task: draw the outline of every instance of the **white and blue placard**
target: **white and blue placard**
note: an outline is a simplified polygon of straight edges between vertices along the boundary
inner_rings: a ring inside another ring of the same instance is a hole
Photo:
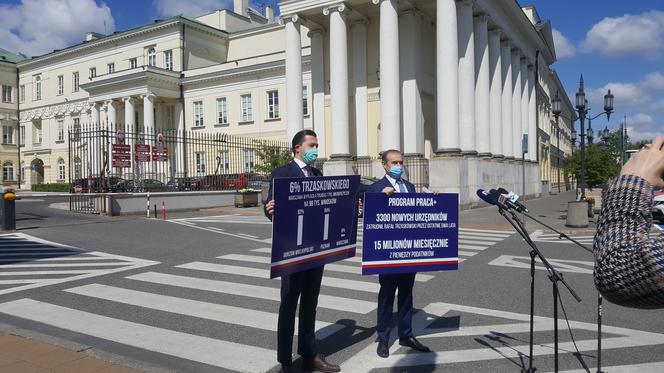
[[[360,179],[358,175],[342,176],[274,179],[273,186],[275,205],[273,220],[272,256],[270,277],[273,278],[309,269],[355,256],[357,229],[357,196]]]
[[[383,193],[366,193],[364,201],[363,253],[362,270],[363,275],[407,273],[428,271],[453,270],[458,269],[458,219],[459,201],[458,194],[397,193],[389,197]]]

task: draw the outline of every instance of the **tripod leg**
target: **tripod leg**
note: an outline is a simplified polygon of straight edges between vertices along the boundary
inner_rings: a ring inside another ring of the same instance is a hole
[[[534,250],[530,251],[531,262],[530,275],[531,275],[530,298],[530,326],[529,357],[529,367],[526,372],[530,373],[535,372],[536,368],[533,368],[533,354],[534,332],[534,304],[535,270],[535,258],[537,254]]]
[[[554,371],[557,373],[558,371],[558,290],[557,281],[553,280],[553,287],[554,307],[553,312],[554,310],[554,368],[555,367]]]
[[[602,342],[602,304],[603,298],[600,293],[598,296],[598,315],[597,313],[598,321],[598,333],[597,356],[597,373],[605,373],[601,369],[601,364]]]

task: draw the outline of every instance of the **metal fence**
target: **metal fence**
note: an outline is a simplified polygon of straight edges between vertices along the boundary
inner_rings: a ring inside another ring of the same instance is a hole
[[[159,130],[134,131],[128,126],[92,125],[71,128],[69,132],[69,180],[72,192],[79,193],[210,190],[233,190],[245,188],[259,188],[270,169],[270,163],[276,163],[290,156],[290,144],[282,141],[247,138],[218,133],[204,133],[195,131]]]

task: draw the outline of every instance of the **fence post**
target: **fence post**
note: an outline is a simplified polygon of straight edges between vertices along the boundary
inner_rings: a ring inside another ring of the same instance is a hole
[[[149,218],[150,216],[150,194],[148,191],[147,196],[147,208],[146,217]]]

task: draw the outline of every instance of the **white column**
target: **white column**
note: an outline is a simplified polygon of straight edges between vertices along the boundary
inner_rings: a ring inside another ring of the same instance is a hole
[[[124,112],[125,119],[124,120],[125,124],[126,142],[130,146],[131,158],[131,167],[130,171],[131,175],[130,177],[133,178],[133,170],[135,162],[134,159],[134,152],[135,138],[137,134],[135,119],[135,111],[134,102],[132,97],[124,97],[123,99],[125,107]]]
[[[335,141],[332,142],[332,148],[330,158],[347,158],[350,156],[349,137],[349,114],[348,61],[346,9],[345,4],[340,4],[324,9],[324,14],[330,16],[330,82],[331,100],[332,130],[335,136]]]
[[[513,127],[512,119],[513,115],[512,110],[513,81],[511,53],[511,46],[509,40],[501,40],[501,65],[502,87],[502,95],[501,93],[502,107],[501,126],[503,142],[503,153],[506,158],[514,158],[515,156],[514,152]]]
[[[117,123],[117,111],[115,106],[115,102],[112,100],[110,100],[106,102],[107,117],[107,121],[111,129],[114,129]]]
[[[154,114],[154,102],[155,96],[150,93],[142,96],[143,100],[143,106],[144,112],[143,116],[144,126],[144,134],[154,134],[155,129]]]
[[[480,156],[491,156],[490,139],[490,88],[489,57],[488,20],[486,15],[480,15],[474,18],[475,75],[475,122],[476,148]]]
[[[503,146],[502,111],[502,67],[500,33],[496,27],[489,31],[489,57],[490,87],[490,150],[494,157],[499,156],[504,156]]]
[[[99,104],[95,103],[91,103],[90,106],[90,123],[96,127],[100,124],[100,110]]]
[[[511,54],[512,68],[512,81],[513,85],[512,104],[512,116],[513,146],[514,150],[513,151],[515,158],[522,158],[521,145],[522,134],[521,115],[521,102],[522,96],[521,87],[522,89],[521,80],[521,69],[520,54],[518,49],[513,49]]]
[[[424,156],[424,133],[421,92],[420,93],[421,75],[422,38],[421,29],[422,15],[418,10],[412,9],[402,13],[399,24],[400,46],[400,75],[402,91],[402,127],[403,149],[405,155]]]
[[[99,140],[93,136],[89,136],[88,139],[89,152],[88,169],[88,173],[94,176],[99,174],[100,166],[99,160],[100,154]],[[102,128],[101,124],[100,115],[100,109],[99,104],[94,102],[90,104],[90,119],[91,125],[88,129],[88,131],[94,131],[91,133],[94,133]]]
[[[353,77],[355,112],[355,128],[356,156],[361,157],[369,157],[368,142],[368,117],[367,84],[367,20],[362,19],[353,22],[351,26],[353,50]]]
[[[456,0],[436,0],[436,49],[437,83],[436,90],[437,136],[437,153],[460,153],[459,123],[458,58],[458,37],[456,7]]]
[[[319,145],[318,149],[319,157],[323,158],[327,157],[325,142],[325,106],[324,55],[323,30],[317,29],[309,31],[309,36],[311,40],[311,59],[312,99],[312,112],[313,130],[317,133]]]
[[[529,79],[528,70],[528,59],[522,56],[520,60],[521,62],[521,126],[521,130],[522,134],[528,134],[529,126],[529,106],[528,77]],[[529,134],[529,145],[532,141],[532,135]],[[526,156],[526,159],[529,159],[531,155],[529,152]]]
[[[536,106],[536,91],[535,70],[533,64],[528,67],[528,78],[529,104],[528,103],[529,122],[528,130],[529,136],[529,152],[531,161],[537,161],[537,124],[536,117],[537,113]]]
[[[380,34],[379,38],[380,68],[381,132],[381,150],[392,149],[401,149],[401,119],[399,61],[399,24],[396,0],[372,0],[373,4],[380,4]]]
[[[467,0],[457,1],[458,35],[459,41],[458,45],[459,51],[459,113],[460,141],[462,152],[466,154],[477,154],[476,145],[475,120],[475,70],[473,16],[473,10],[472,3]]]
[[[288,140],[292,139],[297,132],[303,129],[303,107],[302,109],[303,95],[302,60],[300,26],[298,15],[289,15],[281,18],[285,24],[286,46],[286,102],[287,132]]]
[[[177,141],[176,150],[176,177],[184,177],[185,155],[184,144],[182,140],[185,129],[185,124],[183,108],[183,103],[179,100],[177,100],[175,108],[175,114],[177,117],[177,137],[181,140]]]

